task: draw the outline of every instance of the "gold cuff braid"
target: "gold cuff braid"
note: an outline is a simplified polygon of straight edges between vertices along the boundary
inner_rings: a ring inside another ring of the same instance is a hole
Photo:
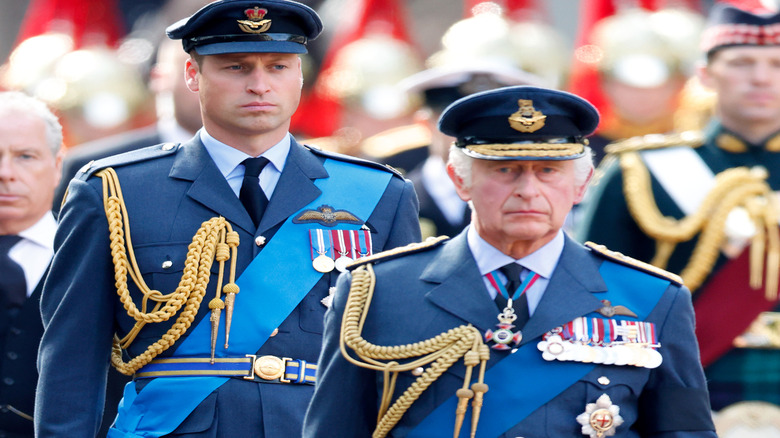
[[[220,300],[225,260],[231,259],[229,281],[225,286],[226,295],[230,296],[238,292],[235,286],[236,256],[239,236],[223,217],[213,218],[202,223],[189,246],[182,277],[175,291],[165,295],[148,287],[143,278],[135,257],[131,238],[128,214],[116,172],[110,167],[96,173],[103,181],[103,198],[110,234],[110,245],[115,274],[115,284],[120,301],[130,317],[136,320],[136,324],[124,338],[114,337],[111,362],[118,371],[127,375],[131,375],[174,344],[189,328],[194,320],[205,294],[210,279],[212,262],[217,258],[219,265],[219,276],[215,301]],[[146,351],[127,362],[123,361],[122,350],[129,347],[145,324],[167,321],[179,312],[174,325],[157,341],[149,346]],[[143,295],[140,309],[133,301],[128,288],[128,274]],[[212,359],[216,338],[216,329],[212,326]],[[212,320],[222,307],[214,305],[212,309]],[[228,319],[232,309],[228,305]],[[152,301],[152,310],[147,310]],[[220,320],[216,315],[216,323]]]
[[[372,344],[362,338],[362,332],[373,296],[376,278],[371,263],[359,267],[352,272],[352,283],[341,326],[340,347],[342,355],[351,363],[357,366],[383,372],[384,387],[376,427],[372,437],[381,438],[386,436],[420,395],[449,368],[463,356],[466,368],[463,387],[456,392],[459,398],[454,434],[457,438],[464,419],[468,401],[473,398],[471,436],[476,432],[484,394],[488,389],[484,382],[484,374],[490,351],[482,340],[482,334],[471,325],[463,325],[421,342],[396,346],[380,346]],[[390,405],[399,372],[409,371],[431,364],[417,379],[394,403]],[[469,388],[473,367],[480,364],[478,381]],[[346,348],[352,349],[359,359],[351,357]],[[397,360],[416,358],[402,364]]]
[[[652,190],[650,173],[636,151],[620,153],[620,162],[624,179],[624,193],[630,213],[642,231],[656,241],[656,255],[650,263],[664,269],[677,244],[691,240],[698,234],[698,241],[690,259],[680,275],[691,291],[695,291],[711,272],[726,239],[725,228],[727,216],[737,207],[745,209],[758,230],[752,238],[750,255],[751,287],[757,289],[761,287],[763,265],[767,267],[764,285],[767,299],[775,299],[777,294],[780,253],[780,235],[778,231],[778,204],[773,192],[766,182],[766,171],[742,167],[728,169],[716,175],[714,187],[707,195],[696,212],[679,220],[663,216],[658,209]]]

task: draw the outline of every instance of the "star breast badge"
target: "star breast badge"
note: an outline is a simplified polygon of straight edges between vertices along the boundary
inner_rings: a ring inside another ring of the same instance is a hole
[[[623,418],[619,414],[619,406],[612,404],[610,397],[606,394],[602,394],[595,403],[587,403],[585,412],[576,417],[577,422],[582,425],[582,434],[587,435],[591,438],[601,438],[607,436],[613,436],[616,432],[616,428],[624,422]]]

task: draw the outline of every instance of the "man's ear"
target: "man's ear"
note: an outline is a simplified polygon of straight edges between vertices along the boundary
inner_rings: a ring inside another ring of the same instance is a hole
[[[468,202],[472,199],[471,198],[469,187],[465,183],[464,179],[455,172],[454,166],[449,162],[446,167],[448,176],[452,181],[455,186],[456,191],[459,196],[463,201]]]
[[[575,205],[580,203],[583,199],[587,190],[590,181],[594,173],[594,169],[591,168],[589,173],[583,184],[576,188],[574,203]]]
[[[190,57],[185,64],[185,81],[189,90],[195,92],[199,92],[199,65]]]

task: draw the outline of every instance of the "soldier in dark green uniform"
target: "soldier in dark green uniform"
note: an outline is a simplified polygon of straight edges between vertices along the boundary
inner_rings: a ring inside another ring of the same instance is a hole
[[[745,400],[757,400],[780,405],[780,351],[777,297],[780,244],[778,237],[778,205],[775,194],[780,188],[780,67],[780,41],[773,30],[780,25],[780,16],[749,12],[727,5],[715,6],[701,43],[707,59],[699,71],[701,82],[718,93],[715,117],[703,133],[687,132],[670,135],[653,135],[625,140],[607,147],[614,157],[602,166],[602,175],[584,205],[578,234],[582,241],[591,240],[681,275],[694,294],[698,338],[714,410]]]

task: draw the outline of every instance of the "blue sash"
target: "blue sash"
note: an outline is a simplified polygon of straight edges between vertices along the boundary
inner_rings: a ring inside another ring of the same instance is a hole
[[[489,385],[489,391],[485,394],[482,414],[476,434],[476,438],[493,438],[504,433],[519,423],[530,414],[565,390],[593,369],[595,364],[556,361],[552,362],[545,361],[535,342],[529,342],[486,371],[485,383]],[[607,292],[598,294],[600,298],[627,306],[635,312],[639,320],[645,320],[669,285],[669,281],[649,275],[625,266],[605,260],[599,270],[607,286]],[[458,398],[454,396],[440,405],[408,434],[409,438],[451,437],[454,424],[455,412]],[[470,432],[470,421],[466,420],[459,436],[468,436]],[[512,405],[512,409],[505,408]]]
[[[229,350],[224,349],[224,328],[220,328],[215,355],[219,357],[240,356],[258,351],[269,337],[273,330],[280,325],[320,279],[322,274],[311,268],[311,260],[309,248],[309,229],[321,225],[315,224],[292,224],[295,214],[289,217],[262,251],[252,261],[236,282],[240,289],[236,297]],[[109,437],[156,437],[170,433],[210,394],[228,380],[224,377],[173,377],[152,379],[136,396],[135,382],[128,383],[114,427],[109,431]],[[323,193],[300,211],[314,209],[325,204],[348,210],[364,220],[370,216],[392,177],[392,173],[327,158],[323,164],[330,177],[316,180],[315,184]],[[210,318],[204,317],[176,349],[176,356],[210,356]],[[360,225],[339,225],[343,229],[359,229]],[[360,189],[355,189],[355,181],[360,181]]]

